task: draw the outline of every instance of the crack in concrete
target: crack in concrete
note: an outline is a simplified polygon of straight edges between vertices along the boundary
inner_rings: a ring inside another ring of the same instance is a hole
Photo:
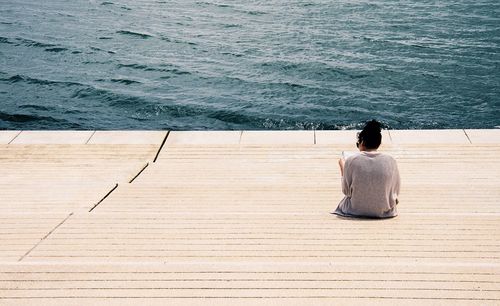
[[[48,233],[36,244],[21,257],[18,261],[19,262],[23,260],[25,258],[39,245],[45,240],[58,228],[68,220],[73,214],[73,212],[72,212],[62,221],[57,225]]]
[[[167,131],[167,132],[164,139],[163,140],[159,148],[153,161],[154,164],[158,158],[160,153],[162,150],[162,149],[166,142],[170,133],[170,131]]]

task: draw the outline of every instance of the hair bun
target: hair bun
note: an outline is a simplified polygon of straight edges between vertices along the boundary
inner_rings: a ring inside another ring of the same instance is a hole
[[[365,131],[369,133],[381,133],[381,124],[377,121],[373,119],[373,120],[367,122],[364,128]]]

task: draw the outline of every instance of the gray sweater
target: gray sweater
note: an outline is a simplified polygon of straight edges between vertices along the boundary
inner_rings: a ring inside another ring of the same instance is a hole
[[[400,191],[400,177],[396,161],[391,156],[377,152],[361,152],[361,153],[347,158],[344,167],[344,175],[342,178],[342,191],[345,195],[344,199],[340,202],[334,213],[338,215],[345,216],[377,218],[385,218],[397,216],[398,195]]]

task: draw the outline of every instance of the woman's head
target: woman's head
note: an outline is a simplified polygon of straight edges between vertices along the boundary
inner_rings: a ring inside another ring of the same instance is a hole
[[[381,131],[381,124],[375,120],[371,120],[366,123],[362,131],[358,135],[358,148],[361,144],[365,149],[372,150],[376,150],[380,146],[382,138]]]

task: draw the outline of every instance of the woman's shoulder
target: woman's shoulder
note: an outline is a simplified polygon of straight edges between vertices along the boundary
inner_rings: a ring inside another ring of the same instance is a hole
[[[385,153],[380,152],[379,155],[380,159],[387,160],[387,161],[396,162],[395,158],[392,155]]]
[[[377,152],[363,152],[359,154],[355,157],[354,156],[353,161],[357,159],[362,160],[372,160],[376,161],[385,162],[396,163],[396,162],[395,158],[390,155],[386,153],[375,151]]]

